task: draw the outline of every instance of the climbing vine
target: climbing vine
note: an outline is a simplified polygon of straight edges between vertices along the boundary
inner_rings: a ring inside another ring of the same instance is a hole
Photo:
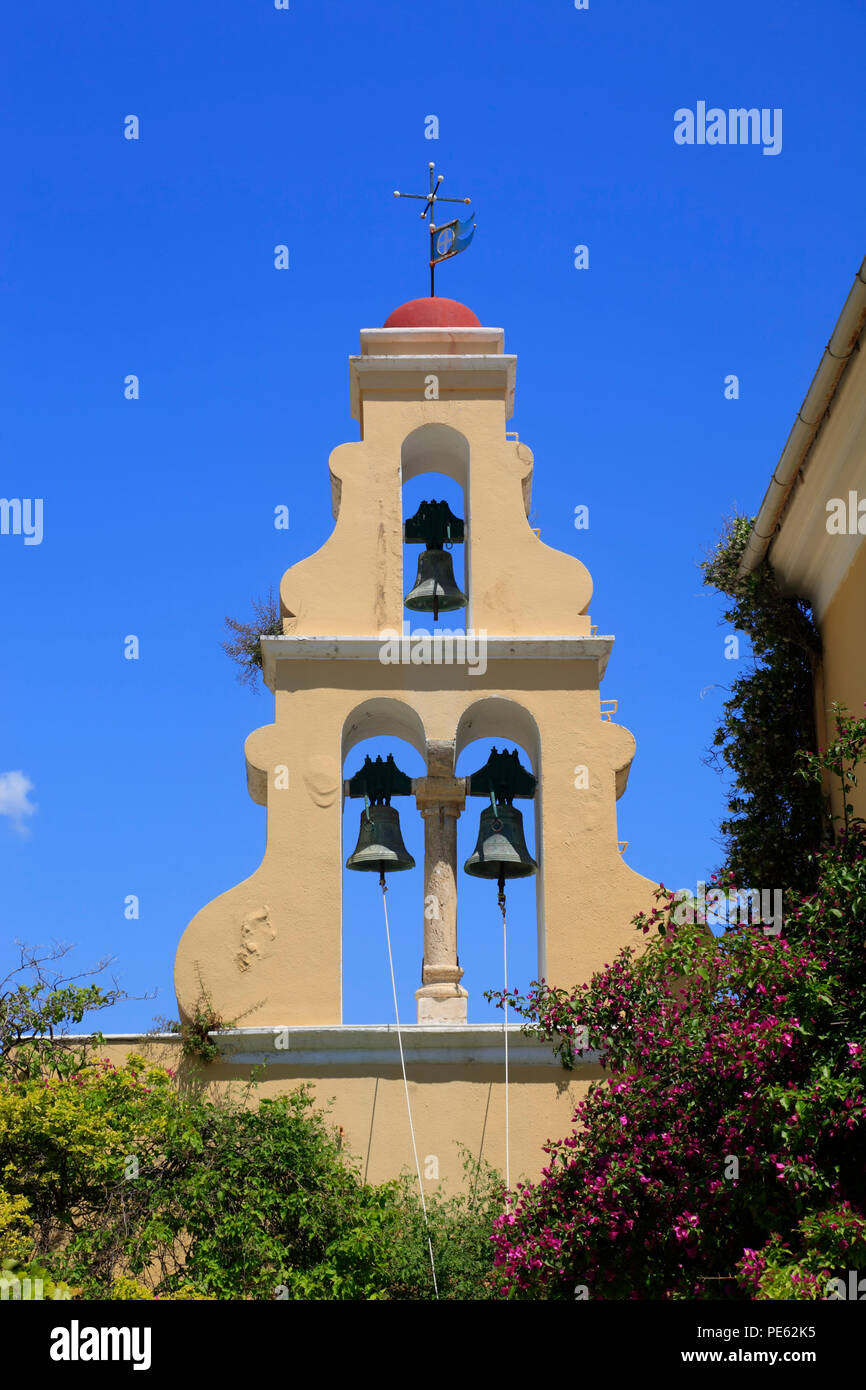
[[[797,775],[798,752],[814,753],[817,746],[814,709],[814,673],[821,654],[820,636],[806,602],[784,591],[766,559],[753,573],[738,578],[738,567],[753,523],[746,516],[730,518],[715,549],[702,564],[705,583],[729,599],[723,620],[748,637],[753,654],[748,670],[733,680],[708,761],[721,769],[724,765],[734,774],[725,817],[720,824],[726,856],[723,868],[740,884],[776,886],[806,892],[815,886],[815,861],[809,858],[830,837],[829,820],[820,784]]]

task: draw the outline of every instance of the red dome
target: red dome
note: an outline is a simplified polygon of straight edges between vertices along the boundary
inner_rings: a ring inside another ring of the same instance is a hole
[[[453,299],[440,297],[427,297],[409,301],[395,309],[386,320],[383,326],[389,328],[447,327],[482,327],[481,323],[473,311],[463,304]]]

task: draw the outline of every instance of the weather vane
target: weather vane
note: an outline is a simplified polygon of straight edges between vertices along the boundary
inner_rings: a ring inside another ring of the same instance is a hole
[[[423,220],[429,213],[430,249],[430,296],[435,297],[435,266],[441,262],[459,254],[467,248],[473,237],[476,224],[472,220],[473,214],[463,221],[456,218],[439,226],[435,226],[435,204],[441,201],[469,205],[471,198],[450,198],[440,195],[437,191],[444,178],[440,173],[434,180],[434,162],[428,164],[430,184],[430,193],[418,195],[394,191],[394,196],[411,198],[423,201],[425,206],[420,215]]]

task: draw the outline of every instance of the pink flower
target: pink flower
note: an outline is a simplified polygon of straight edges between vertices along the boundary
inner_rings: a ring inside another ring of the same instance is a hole
[[[699,1218],[696,1214],[684,1212],[676,1220],[673,1229],[678,1241],[683,1241],[692,1236],[694,1232],[694,1228],[697,1227]]]

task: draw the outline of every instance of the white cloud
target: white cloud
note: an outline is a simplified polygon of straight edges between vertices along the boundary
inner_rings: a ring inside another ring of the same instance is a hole
[[[0,816],[8,816],[13,827],[19,834],[28,834],[28,828],[25,824],[25,818],[32,815],[37,809],[36,805],[28,800],[29,793],[34,789],[33,783],[19,770],[0,773]]]

